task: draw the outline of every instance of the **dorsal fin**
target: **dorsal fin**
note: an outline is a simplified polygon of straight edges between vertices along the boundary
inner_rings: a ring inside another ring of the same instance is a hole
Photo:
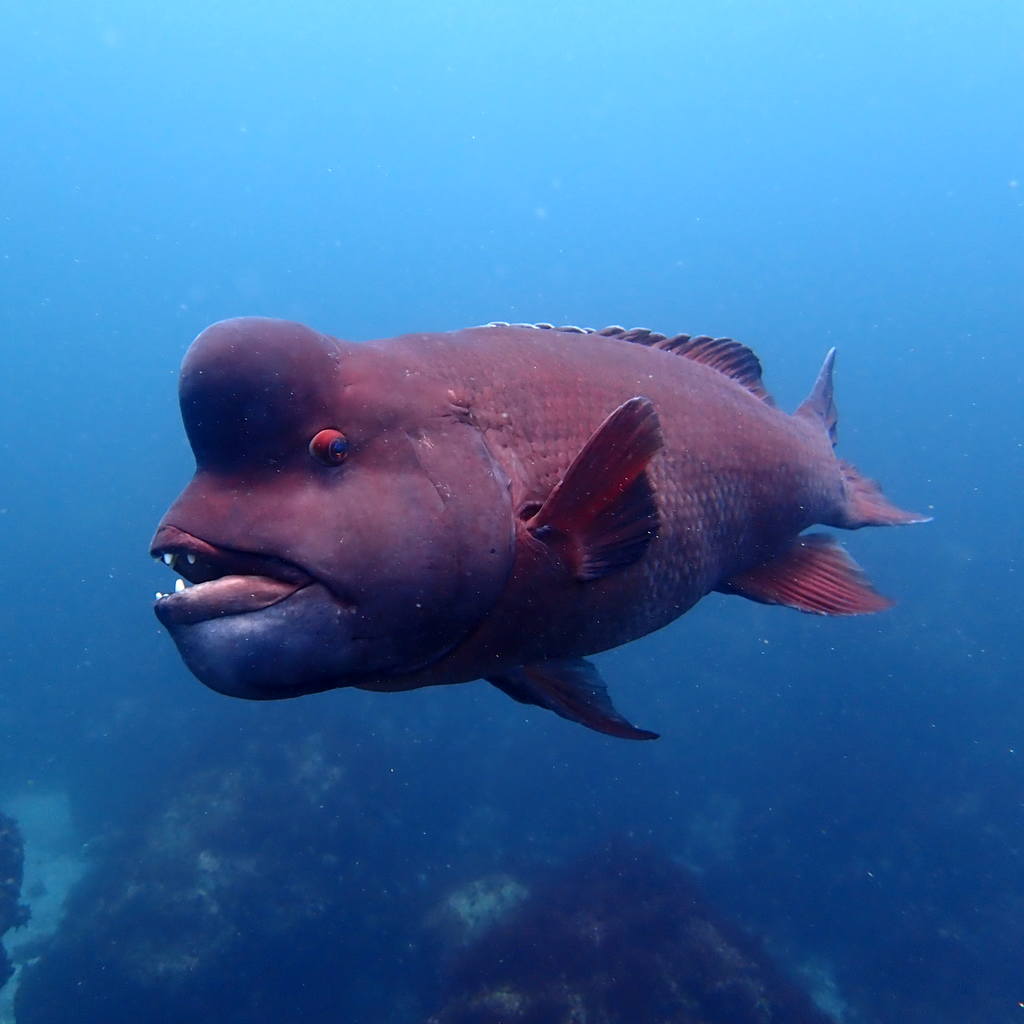
[[[708,336],[689,337],[681,335],[656,343],[654,347],[677,354],[701,363],[734,379],[752,393],[770,405],[774,405],[774,401],[763,385],[762,378],[762,369],[759,359],[753,351],[735,340],[727,338],[712,338]]]
[[[763,385],[761,364],[755,352],[733,339],[681,334],[669,336],[643,328],[628,329],[615,325],[600,329],[586,328],[570,325],[557,326],[547,323],[519,323],[493,322],[485,326],[517,327],[583,335],[591,334],[643,345],[682,356],[709,367],[731,378],[769,405],[776,404]]]

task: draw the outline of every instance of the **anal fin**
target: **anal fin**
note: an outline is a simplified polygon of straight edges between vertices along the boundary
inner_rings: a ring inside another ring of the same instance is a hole
[[[647,465],[663,444],[657,413],[649,399],[637,396],[621,404],[596,429],[537,512],[526,524],[533,536],[557,548],[579,580],[593,580],[631,564],[641,557],[658,530],[659,518],[654,492],[646,473]]]
[[[535,705],[552,711],[562,717],[602,733],[621,738],[639,740],[657,739],[658,734],[635,727],[616,710],[608,694],[606,685],[594,665],[584,658],[572,659],[556,659],[518,667],[487,677],[489,682],[520,703]]]
[[[874,589],[861,569],[839,544],[826,534],[808,534],[796,538],[792,545],[777,558],[733,577],[719,588],[723,592],[736,594],[761,603],[782,605],[813,614],[832,615],[848,615],[872,613],[892,607],[892,602]]]

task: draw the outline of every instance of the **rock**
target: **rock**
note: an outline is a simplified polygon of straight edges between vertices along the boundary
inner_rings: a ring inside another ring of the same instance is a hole
[[[772,963],[759,943],[717,914],[702,896],[690,874],[655,852],[614,844],[532,886],[532,896],[472,943],[452,968],[444,1007],[428,1019],[430,1024],[614,1024],[671,1021],[675,1024],[835,1024]]]
[[[25,924],[29,916],[28,909],[19,902],[23,875],[23,845],[20,832],[14,820],[0,813],[0,938],[9,930]],[[6,983],[13,973],[13,968],[4,949],[0,945],[0,988]]]
[[[506,917],[528,897],[528,889],[516,879],[506,873],[495,873],[465,883],[450,890],[427,918],[427,927],[438,934],[442,948],[448,953],[463,949]]]
[[[76,1024],[178,1024],[185,1020],[214,1020],[221,1024],[256,1024],[271,1020],[376,1020],[383,988],[397,1020],[423,1020],[419,1008],[404,1009],[409,1000],[402,984],[404,963],[418,952],[410,946],[392,949],[397,920],[420,919],[425,907],[416,906],[415,873],[405,870],[402,822],[374,812],[375,783],[333,748],[331,736],[316,732],[273,743],[267,735],[254,736],[245,744],[201,751],[169,784],[165,795],[94,867],[68,898],[64,923],[43,955],[22,970],[14,1006],[19,1024],[65,1024],[72,1006]]]

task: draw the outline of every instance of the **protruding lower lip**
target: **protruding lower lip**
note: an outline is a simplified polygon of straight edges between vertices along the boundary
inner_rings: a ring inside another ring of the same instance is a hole
[[[210,581],[180,588],[173,593],[157,596],[155,610],[158,617],[165,626],[189,624],[219,617],[255,612],[285,600],[307,584],[286,582],[262,576],[248,575],[230,575]]]
[[[157,593],[155,610],[160,621],[166,626],[195,623],[213,618],[255,612],[280,602],[315,581],[295,565],[273,557],[217,547],[173,526],[161,526],[153,540],[151,554],[179,574],[173,593]]]

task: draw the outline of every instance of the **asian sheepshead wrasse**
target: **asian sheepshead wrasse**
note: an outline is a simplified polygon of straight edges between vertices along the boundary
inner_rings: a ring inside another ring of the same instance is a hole
[[[779,411],[764,388],[757,356],[734,340],[632,330],[495,324],[448,333],[418,334],[358,344],[329,337],[297,323],[245,317],[212,325],[191,344],[181,371],[179,404],[197,465],[194,477],[160,522],[150,551],[185,578],[154,606],[192,673],[217,692],[250,699],[279,699],[340,687],[393,691],[484,678],[516,699],[617,737],[653,738],[617,713],[589,656],[663,627],[714,590],[819,614],[842,615],[879,611],[889,605],[829,535],[803,532],[814,523],[849,529],[924,521],[890,504],[875,485],[832,454],[837,432],[830,351],[809,398],[791,415]]]

